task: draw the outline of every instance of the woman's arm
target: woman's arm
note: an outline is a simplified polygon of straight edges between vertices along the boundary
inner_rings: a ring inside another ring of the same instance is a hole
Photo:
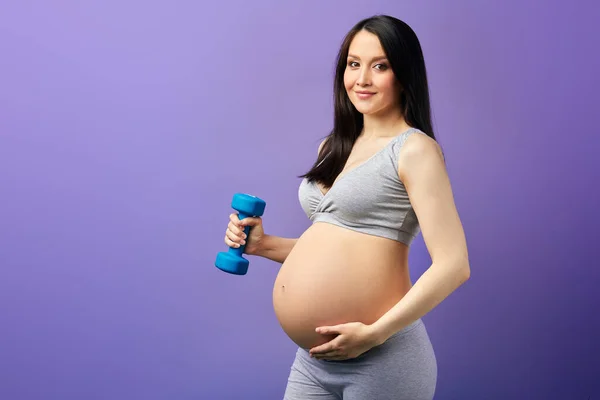
[[[286,238],[270,235],[265,235],[261,238],[259,246],[248,254],[266,258],[276,262],[283,263],[288,256],[298,239],[296,238]],[[318,147],[318,154],[319,154],[327,138],[325,138],[320,143]]]
[[[250,254],[266,258],[276,262],[283,263],[298,240],[297,238],[286,238],[270,235],[265,235],[261,240],[259,247]]]
[[[392,308],[371,326],[379,342],[383,342],[393,334],[429,312],[471,277],[465,234],[455,204],[450,183],[440,149],[434,140],[423,135],[411,135],[400,150],[398,172],[405,186],[419,222],[425,243],[431,256],[432,264],[415,283],[406,295]]]
[[[276,262],[283,263],[288,256],[298,239],[296,238],[286,238],[270,235],[266,235],[261,239],[261,243],[258,248],[249,254],[266,258]],[[320,143],[318,147],[318,154],[319,154],[327,138],[325,138]]]

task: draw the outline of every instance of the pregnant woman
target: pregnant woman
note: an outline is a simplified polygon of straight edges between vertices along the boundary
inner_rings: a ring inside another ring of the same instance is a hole
[[[246,253],[282,263],[273,291],[274,310],[283,330],[298,346],[284,395],[286,400],[343,400],[433,399],[437,380],[437,365],[434,351],[421,318],[471,277],[464,232],[455,205],[441,150],[435,139],[432,127],[426,69],[419,40],[408,24],[389,16],[377,16],[361,21],[347,34],[339,52],[334,85],[335,109],[333,130],[319,145],[315,162],[299,185],[299,202],[313,224],[296,240],[265,234],[261,218],[238,219],[236,213],[231,214],[224,242],[233,248],[246,243]],[[431,267],[413,284],[410,279],[408,260],[410,244],[420,231],[432,259]],[[247,238],[243,232],[243,226],[252,226]]]

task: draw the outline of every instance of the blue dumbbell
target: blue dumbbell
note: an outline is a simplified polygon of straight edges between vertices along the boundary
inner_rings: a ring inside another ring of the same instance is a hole
[[[242,257],[246,245],[244,244],[237,248],[230,247],[228,252],[219,252],[216,259],[215,266],[223,271],[237,275],[246,275],[249,264],[249,261]],[[239,212],[238,217],[241,220],[248,217],[262,217],[266,204],[264,200],[254,196],[246,194],[237,193],[233,197],[231,207]],[[248,236],[250,229],[249,225],[244,228],[244,233]]]

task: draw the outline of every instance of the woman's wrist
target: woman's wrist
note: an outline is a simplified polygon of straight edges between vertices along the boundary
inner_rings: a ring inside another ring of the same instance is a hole
[[[386,327],[381,324],[383,323],[377,321],[369,325],[371,338],[375,343],[376,345],[380,345],[384,343],[391,335]]]
[[[263,236],[252,253],[248,254],[261,257],[265,257],[268,252],[273,248],[272,242],[273,240],[273,236],[265,234]]]

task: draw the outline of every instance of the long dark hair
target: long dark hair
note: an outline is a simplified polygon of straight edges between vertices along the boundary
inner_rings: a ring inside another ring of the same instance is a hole
[[[311,181],[315,180],[327,188],[331,187],[336,178],[343,169],[355,142],[363,128],[363,115],[358,112],[348,97],[344,84],[344,76],[350,44],[357,33],[362,30],[375,34],[379,39],[395,76],[402,88],[400,102],[405,121],[409,126],[419,129],[435,140],[431,119],[431,113],[427,75],[424,59],[419,40],[411,27],[399,19],[385,15],[377,15],[358,22],[345,36],[337,57],[334,84],[334,125],[332,131],[327,135],[317,159],[309,171],[300,177]]]

